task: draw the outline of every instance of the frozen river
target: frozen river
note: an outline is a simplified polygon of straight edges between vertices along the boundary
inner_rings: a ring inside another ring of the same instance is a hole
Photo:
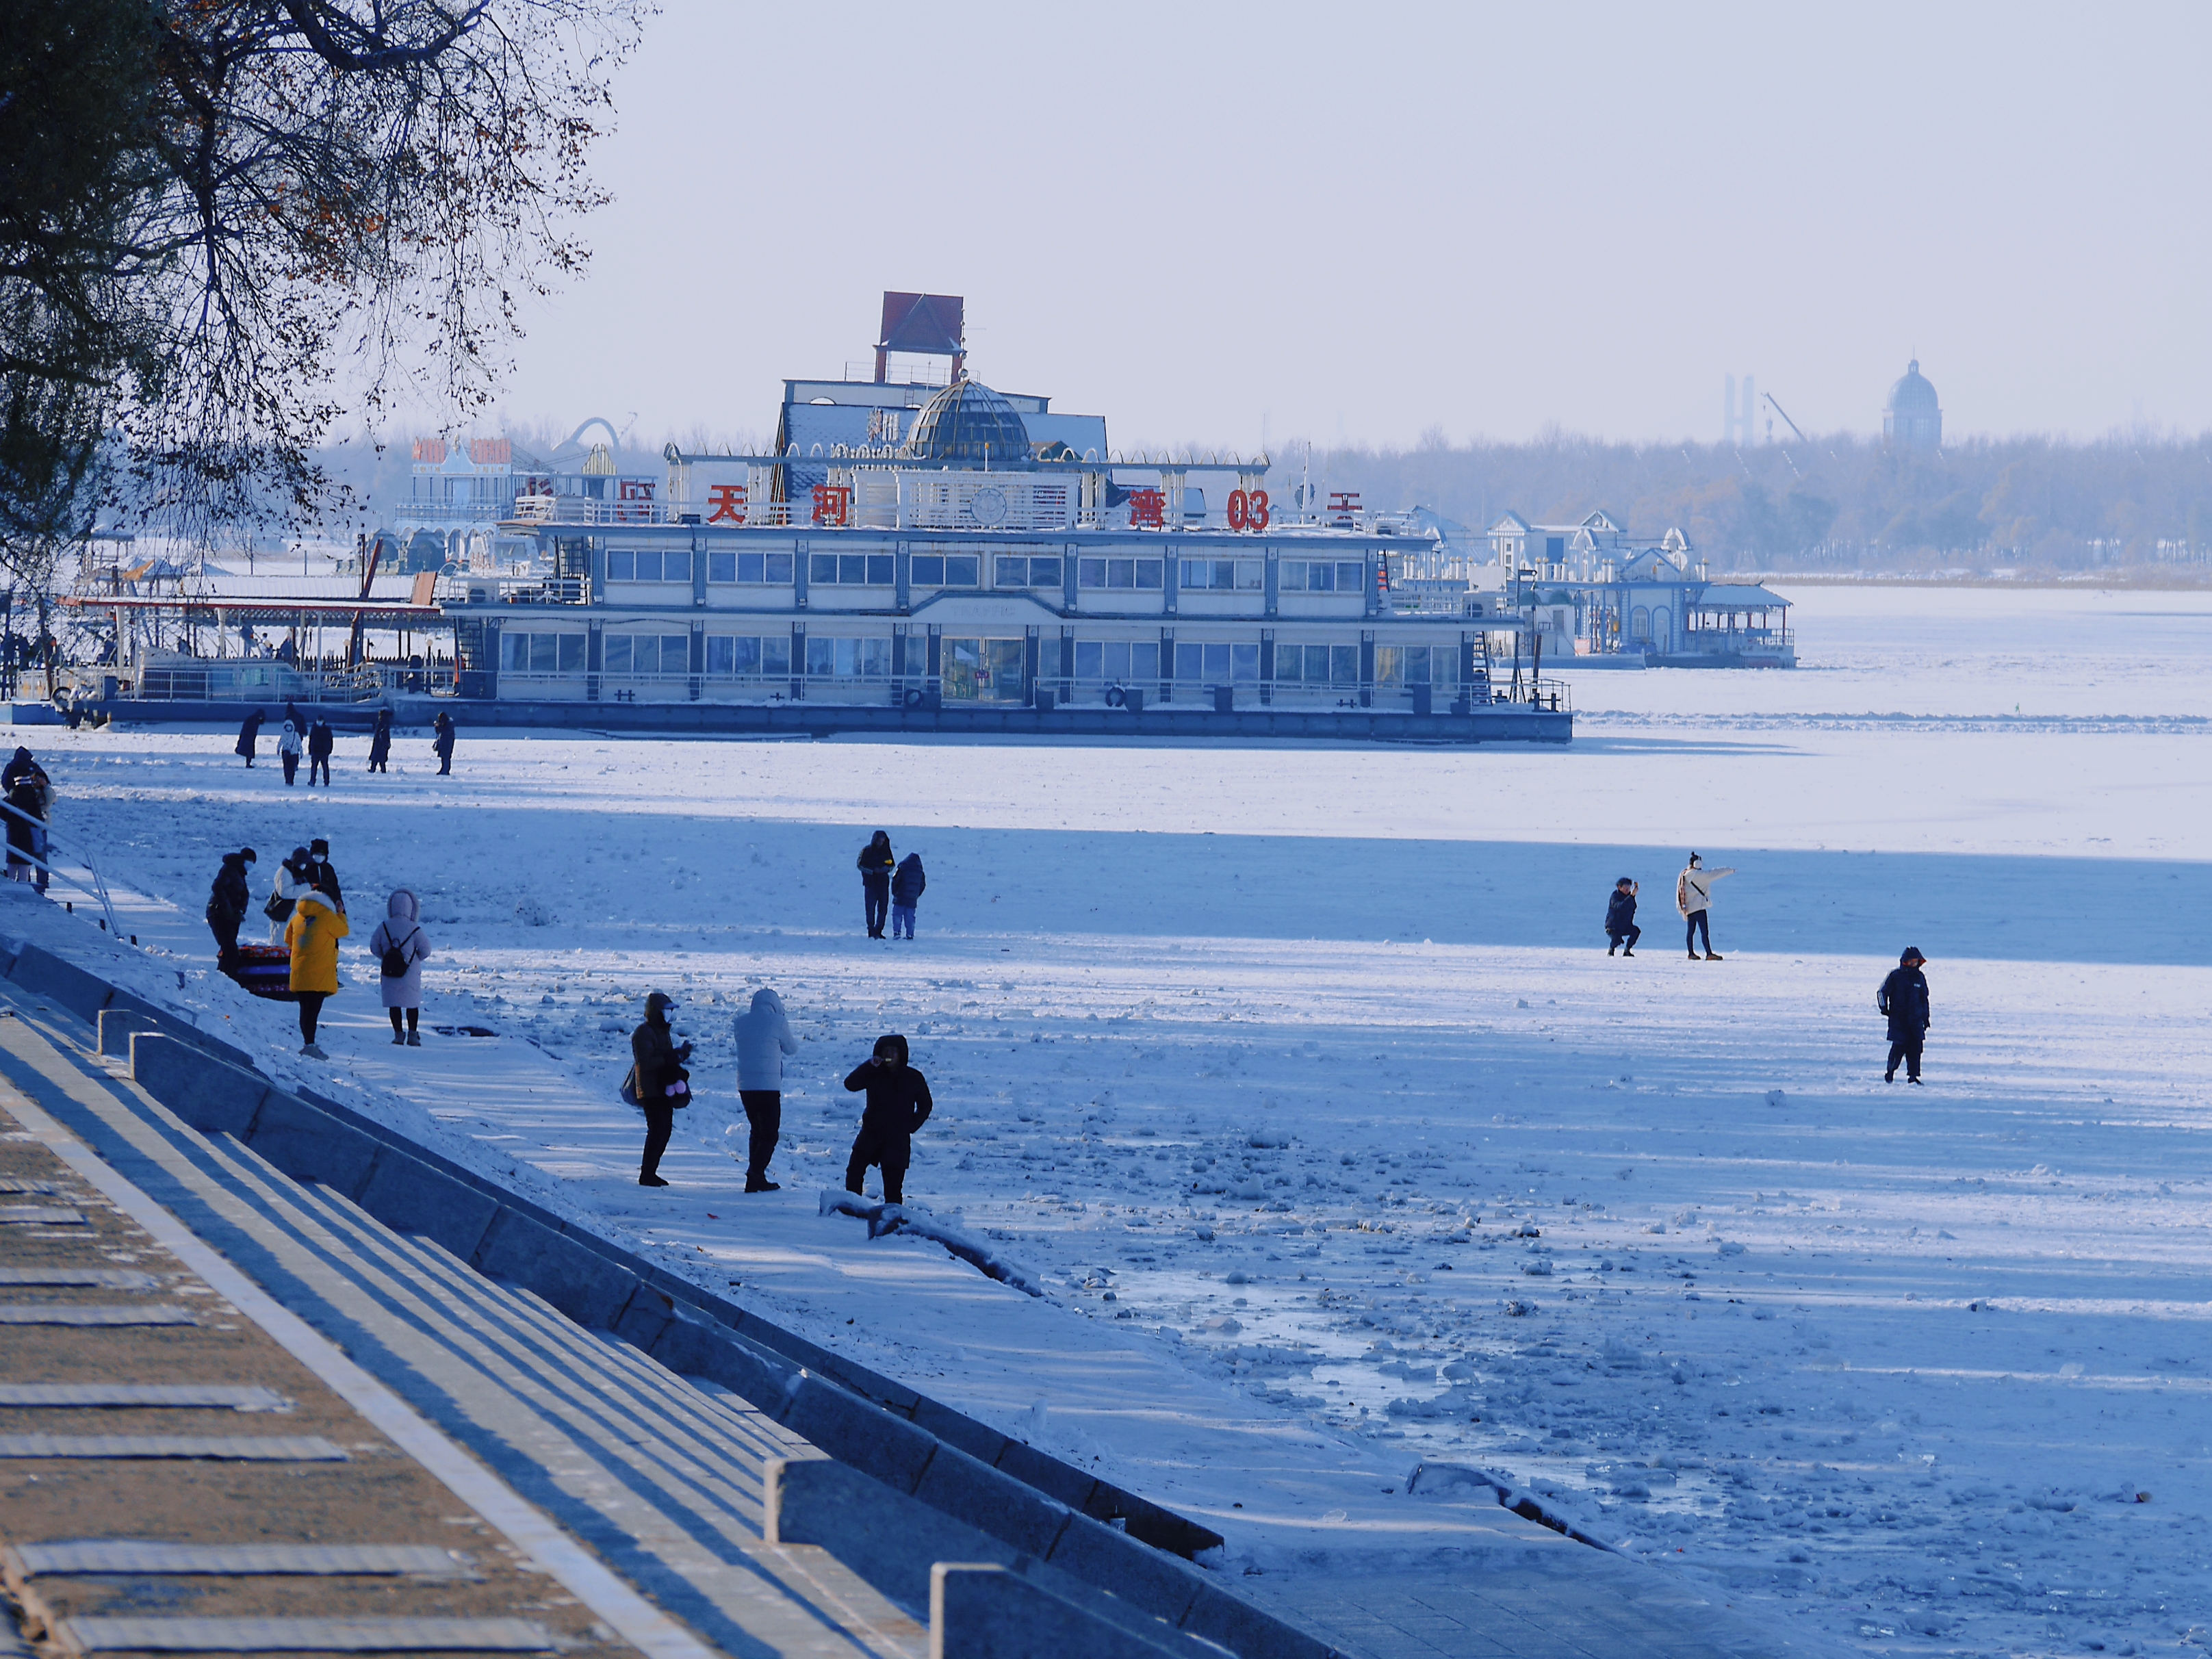
[[[230,733],[27,732],[110,873],[178,908],[145,917],[149,983],[265,1050],[271,1071],[317,1081],[609,1225],[799,1328],[1218,1527],[1231,1558],[1265,1572],[1426,1546],[1458,1511],[1402,1489],[1423,1458],[1505,1471],[1618,1547],[1724,1587],[1729,1600],[1865,1651],[2050,1654],[2168,1647],[2212,1610],[2212,1188],[2209,1188],[2212,597],[2131,592],[1824,588],[1797,591],[1798,672],[1581,674],[1577,741],[1566,751],[689,742],[462,735],[458,777],[439,781],[419,737],[375,780],[349,741],[334,793],[312,797],[229,757]],[[390,1051],[363,956],[328,1017],[329,1067],[300,1070],[285,1018],[210,975],[198,915],[219,850],[251,842],[264,871],[312,834],[329,836],[364,939],[390,885],[417,888],[435,948],[426,1022],[486,1024],[498,1038]],[[836,1082],[886,1029],[906,1031],[941,1105],[919,1141],[908,1194],[1000,1247],[1052,1285],[1050,1306],[952,1269],[935,1249],[815,1217],[814,1191],[837,1180],[855,1113]],[[801,1030],[774,1196],[741,1198],[726,1019],[761,983],[781,988]],[[672,990],[703,1061],[661,1194],[634,1187],[635,1122],[611,1097],[644,992]],[[1935,1010],[1925,1089],[1885,1086],[1875,988],[1907,943],[1928,953]],[[853,858],[874,827],[928,864],[918,944],[865,941]],[[1739,871],[1717,890],[1714,963],[1685,961],[1670,891],[1688,849]],[[1634,962],[1607,958],[1599,920],[1618,874],[1642,880],[1646,941]]]

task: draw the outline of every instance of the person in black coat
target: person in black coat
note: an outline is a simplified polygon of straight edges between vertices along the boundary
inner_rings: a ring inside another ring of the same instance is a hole
[[[1887,1018],[1890,1045],[1884,1081],[1893,1082],[1900,1059],[1906,1062],[1909,1082],[1919,1085],[1923,1037],[1930,1024],[1929,990],[1922,969],[1926,959],[1916,947],[1908,947],[1901,955],[1899,966],[1887,975],[1877,994],[1877,1008]]]
[[[368,770],[372,773],[388,773],[388,762],[391,750],[392,733],[392,711],[387,708],[377,711],[368,755]]]
[[[441,709],[434,722],[434,750],[441,759],[439,775],[450,775],[455,743],[455,725],[449,712]]]
[[[343,915],[344,908],[341,884],[330,860],[330,845],[326,839],[316,838],[309,844],[307,880],[310,885],[325,890]]]
[[[647,998],[645,1022],[632,1033],[634,1087],[647,1124],[638,1185],[661,1188],[670,1183],[658,1175],[658,1165],[672,1136],[674,1110],[689,1104],[687,1062],[694,1049],[691,1042],[674,1043],[669,1021],[676,1005],[665,994],[655,992]]]
[[[846,1176],[846,1189],[856,1194],[863,1192],[865,1172],[871,1164],[881,1166],[885,1203],[902,1204],[903,1180],[911,1159],[911,1136],[929,1118],[934,1105],[925,1078],[909,1065],[906,1038],[890,1033],[878,1039],[871,1058],[848,1075],[844,1087],[849,1091],[866,1091],[861,1123],[849,1156]]]
[[[1607,903],[1603,928],[1609,939],[1607,956],[1612,957],[1618,948],[1624,957],[1632,957],[1642,931],[1634,924],[1639,886],[1632,878],[1625,877],[1619,879]]]
[[[890,898],[890,878],[896,862],[887,832],[878,830],[855,861],[863,878],[865,910],[867,937],[882,939]]]
[[[307,744],[310,764],[310,787],[313,787],[319,771],[325,787],[331,786],[331,760],[335,746],[334,732],[325,719],[319,717],[308,732]]]
[[[250,884],[247,866],[257,860],[254,850],[249,848],[223,855],[218,874],[213,883],[205,916],[218,945],[218,967],[226,972],[232,970],[238,958],[238,933],[251,904]]]
[[[253,765],[258,745],[258,735],[265,718],[264,711],[257,708],[249,713],[243,722],[234,751],[242,757],[249,769]]]

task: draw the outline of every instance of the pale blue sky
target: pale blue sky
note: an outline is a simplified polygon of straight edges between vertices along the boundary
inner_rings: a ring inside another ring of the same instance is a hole
[[[592,222],[593,270],[532,319],[506,407],[520,420],[637,416],[636,432],[767,430],[782,376],[832,374],[867,360],[885,287],[964,294],[975,375],[1107,417],[1116,443],[1185,441],[1243,448],[1300,437],[1406,445],[1433,426],[1451,437],[1525,438],[1548,426],[1636,440],[1719,437],[1723,375],[1749,371],[1808,429],[1877,430],[1885,391],[1914,351],[1942,396],[1948,434],[2212,428],[2212,329],[2207,323],[2209,8],[2191,6],[1175,4],[758,6],[670,0],[617,83],[622,128],[599,155],[617,203]]]

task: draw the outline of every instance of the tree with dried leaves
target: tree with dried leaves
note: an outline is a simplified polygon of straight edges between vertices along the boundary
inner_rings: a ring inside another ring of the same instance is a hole
[[[0,58],[0,530],[9,558],[82,532],[103,489],[127,485],[140,508],[181,532],[315,516],[331,493],[312,453],[349,400],[368,418],[410,389],[465,409],[489,398],[519,337],[518,307],[582,269],[581,219],[605,199],[587,169],[588,149],[612,119],[610,77],[635,44],[649,6],[637,0],[8,0],[9,48]]]

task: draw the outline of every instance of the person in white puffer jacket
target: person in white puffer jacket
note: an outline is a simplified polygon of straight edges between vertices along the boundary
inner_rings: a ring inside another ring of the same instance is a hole
[[[1705,960],[1716,962],[1723,958],[1712,950],[1708,915],[1711,903],[1711,884],[1735,872],[1732,866],[1709,871],[1704,867],[1700,855],[1693,851],[1690,855],[1687,866],[1677,878],[1677,905],[1687,925],[1686,940],[1689,960],[1700,959],[1698,947],[1700,933],[1704,934]]]
[[[745,1192],[754,1193],[780,1190],[780,1184],[768,1180],[768,1168],[780,1135],[781,1091],[786,1055],[797,1054],[799,1046],[778,993],[765,988],[756,993],[748,1011],[735,1019],[733,1031],[738,1052],[739,1092],[750,1129]]]

